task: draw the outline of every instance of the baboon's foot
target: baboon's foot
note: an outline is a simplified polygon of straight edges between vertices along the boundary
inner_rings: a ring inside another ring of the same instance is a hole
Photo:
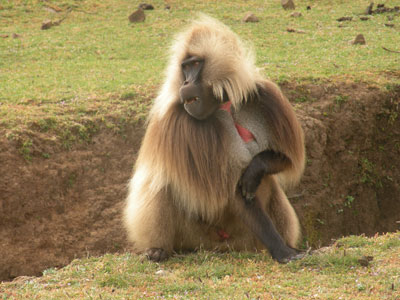
[[[294,261],[302,259],[307,256],[310,255],[310,250],[306,251],[301,251],[297,249],[291,248],[292,251],[291,254],[285,257],[279,258],[276,260],[280,263],[285,264],[291,262],[289,261]]]
[[[150,260],[155,262],[159,262],[165,260],[169,257],[168,252],[161,248],[147,248],[144,253],[146,257]]]

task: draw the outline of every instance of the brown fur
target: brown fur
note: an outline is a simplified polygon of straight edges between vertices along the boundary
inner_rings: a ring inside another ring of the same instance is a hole
[[[227,249],[246,250],[265,249],[241,221],[238,204],[241,199],[236,190],[237,183],[242,171],[232,164],[229,145],[229,135],[219,119],[213,116],[205,121],[199,121],[189,116],[179,103],[179,89],[183,80],[179,62],[191,55],[203,57],[206,61],[202,77],[212,88],[216,97],[222,99],[223,91],[226,91],[235,109],[239,111],[241,106],[255,102],[265,114],[272,149],[283,153],[290,159],[291,163],[287,170],[277,175],[265,176],[256,193],[263,208],[269,214],[281,235],[290,246],[294,247],[299,239],[300,233],[298,219],[281,186],[297,182],[301,175],[304,165],[304,150],[302,130],[288,101],[274,84],[261,78],[256,67],[251,52],[243,46],[238,37],[224,25],[208,17],[204,17],[179,36],[173,48],[173,53],[167,72],[167,78],[150,114],[148,125],[135,167],[135,172],[130,184],[130,189],[125,210],[125,225],[136,252],[142,252],[150,248],[161,248],[170,253],[174,250],[191,250],[199,248],[227,250]],[[229,238],[224,242],[217,233],[220,228],[229,233]]]
[[[291,105],[287,99],[276,85],[270,81],[263,81],[259,91],[259,96],[264,99],[259,105],[266,117],[265,118],[268,122],[268,128],[270,132],[272,149],[285,154],[291,160],[291,165],[281,174],[279,176],[280,183],[286,188],[296,185],[300,179],[304,169],[305,160],[304,137],[302,129],[298,121]]]
[[[163,166],[160,168],[166,170],[165,184],[169,186],[174,196],[174,202],[189,214],[193,214],[210,221],[216,218],[218,213],[227,205],[227,200],[233,196],[235,189],[236,182],[229,182],[229,171],[228,156],[224,154],[229,151],[226,146],[226,137],[218,119],[212,117],[206,122],[199,121],[188,115],[181,105],[173,105],[161,120],[151,120],[144,139],[138,162],[139,163],[144,159],[147,163],[151,160],[154,166]]]

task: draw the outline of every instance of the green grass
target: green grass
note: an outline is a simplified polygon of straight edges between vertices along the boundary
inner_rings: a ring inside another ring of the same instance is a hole
[[[290,12],[282,10],[278,1],[171,1],[171,10],[164,10],[164,1],[153,1],[155,11],[146,11],[146,22],[138,24],[129,24],[127,17],[137,6],[136,1],[55,0],[51,1],[10,1],[0,0],[0,35],[9,35],[9,38],[0,38],[0,117],[2,125],[23,123],[27,120],[42,119],[44,115],[73,114],[89,115],[95,113],[103,115],[111,108],[102,109],[111,101],[117,112],[135,104],[137,99],[146,98],[146,110],[163,78],[162,74],[168,59],[168,48],[175,33],[181,29],[201,11],[223,21],[243,38],[253,44],[257,57],[257,62],[267,76],[277,81],[342,80],[365,81],[383,86],[400,83],[400,54],[383,51],[382,46],[395,50],[400,50],[399,16],[394,18],[395,28],[384,27],[388,14],[373,15],[367,22],[358,19],[370,1],[313,1],[311,10],[305,10],[310,1],[296,1],[297,9],[304,15],[299,18],[290,17]],[[73,10],[62,24],[47,30],[40,30],[41,24],[46,19],[59,20],[69,7]],[[253,11],[260,19],[260,23],[242,23],[241,19],[246,11]],[[363,33],[368,41],[366,46],[355,46],[348,43],[359,33]],[[44,9],[53,4],[64,11],[56,14]],[[340,23],[335,20],[343,16],[353,16],[353,21]],[[285,30],[289,27],[304,30],[305,34],[290,33]],[[386,1],[387,6],[399,5],[396,1]],[[128,103],[120,103],[115,99],[124,100],[128,94]],[[12,38],[13,33],[19,34],[20,38]]]
[[[333,246],[324,248],[300,261],[282,265],[272,261],[267,253],[214,253],[202,251],[185,255],[178,255],[163,263],[152,263],[141,257],[129,254],[109,255],[74,260],[70,265],[58,270],[53,268],[45,271],[42,277],[20,277],[12,282],[0,284],[0,299],[220,299],[380,299],[399,299],[400,291],[400,232],[369,238],[361,236],[351,236],[338,240]],[[370,256],[374,258],[366,267],[361,265],[359,261],[363,256]]]

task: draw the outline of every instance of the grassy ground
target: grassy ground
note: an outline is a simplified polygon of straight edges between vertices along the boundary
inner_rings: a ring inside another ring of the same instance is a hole
[[[98,258],[93,257],[74,261],[69,265],[59,270],[53,269],[46,270],[41,278],[21,277],[12,282],[0,284],[0,299],[190,299],[375,299],[400,299],[400,232],[371,238],[352,236],[340,239],[332,247],[321,249],[319,253],[308,257],[302,261],[281,265],[272,261],[267,254],[233,253],[220,254],[200,251],[200,253],[177,256],[164,263],[152,263],[138,257],[127,254],[119,255],[108,255]],[[372,260],[368,264],[366,257]]]
[[[146,22],[138,24],[129,24],[127,16],[138,7],[135,1],[56,0],[50,1],[29,0],[11,1],[0,0],[0,126],[12,128],[39,122],[49,123],[48,117],[58,117],[50,122],[55,127],[81,120],[82,116],[103,118],[111,114],[118,119],[143,118],[158,86],[161,82],[168,55],[167,49],[173,36],[201,11],[225,22],[242,37],[252,43],[256,51],[258,64],[269,78],[279,81],[342,80],[367,81],[375,85],[383,86],[400,83],[400,54],[385,51],[382,47],[400,51],[400,18],[392,13],[372,15],[368,21],[361,21],[359,17],[371,1],[320,1],[311,3],[311,10],[306,9],[310,1],[296,1],[298,10],[304,16],[297,18],[290,17],[290,11],[284,11],[278,1],[170,1],[171,10],[164,10],[164,1],[151,1],[156,9],[152,11],[146,11]],[[61,24],[48,30],[41,30],[41,24],[45,19],[58,20],[67,14],[68,9],[73,9]],[[246,11],[253,11],[260,19],[260,23],[242,23],[241,19]],[[348,43],[359,33],[364,33],[367,45],[357,46]],[[345,16],[353,16],[353,21],[339,22],[335,19]],[[288,27],[305,31],[303,34],[286,32]],[[387,6],[393,7],[398,1],[385,1]],[[386,27],[384,23],[394,23],[395,27]],[[388,16],[394,16],[394,21],[388,21]]]

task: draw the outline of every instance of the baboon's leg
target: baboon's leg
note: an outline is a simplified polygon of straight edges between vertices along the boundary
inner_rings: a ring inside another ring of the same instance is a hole
[[[152,197],[145,197],[148,195],[141,195],[135,199],[129,199],[126,211],[126,224],[128,231],[128,237],[133,243],[134,248],[136,253],[145,253],[150,260],[159,261],[165,259],[172,253],[173,247],[173,242],[175,233],[174,212],[175,207],[169,197],[168,190],[162,190]],[[128,197],[135,197],[133,194]]]
[[[276,227],[278,231],[289,246],[295,248],[299,240],[301,235],[299,221],[297,216],[293,208],[286,195],[280,186],[273,177],[272,184],[271,194],[269,202],[266,207],[268,213]]]

